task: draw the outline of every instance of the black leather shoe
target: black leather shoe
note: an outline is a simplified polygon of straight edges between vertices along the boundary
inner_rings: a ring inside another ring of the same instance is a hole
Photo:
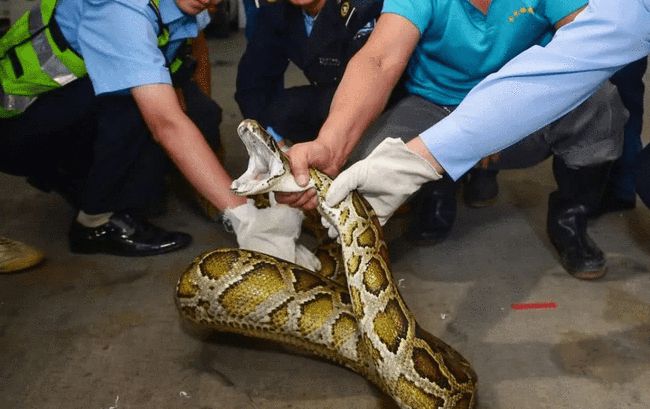
[[[498,170],[485,169],[479,168],[474,168],[469,171],[464,184],[463,193],[464,202],[468,206],[474,208],[479,208],[491,206],[496,202],[499,190],[497,180]]]
[[[449,234],[454,223],[456,215],[456,183],[445,175],[441,180],[427,183],[423,185],[415,199],[415,216],[409,234],[409,238],[417,244],[430,245],[443,241]]]
[[[120,212],[112,215],[109,222],[94,228],[89,228],[82,225],[75,220],[72,224],[69,234],[69,240],[70,250],[74,253],[81,253],[85,254],[102,253],[123,256],[147,256],[161,254],[174,251],[188,246],[192,240],[190,235],[182,232],[170,232],[153,225],[147,221],[143,217],[135,216],[127,212]]]
[[[606,274],[606,262],[605,255],[587,233],[587,222],[588,210],[584,205],[567,202],[559,199],[557,192],[552,192],[549,198],[549,203],[547,223],[547,232],[552,243],[558,252],[562,266],[572,275],[577,278],[587,280],[598,279]]]

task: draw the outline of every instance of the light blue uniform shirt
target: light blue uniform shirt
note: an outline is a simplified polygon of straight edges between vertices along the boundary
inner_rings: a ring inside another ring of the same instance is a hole
[[[166,57],[170,62],[185,39],[196,37],[198,33],[209,21],[206,11],[197,16],[186,15],[179,9],[174,0],[160,0],[159,6],[163,23],[168,26],[170,33],[170,42],[164,53],[158,48],[157,39],[159,29],[158,20],[152,8],[148,6],[148,0],[58,0],[55,18],[71,47],[83,57],[96,94],[128,92],[133,87],[150,84],[171,84],[170,72],[166,65]]]
[[[650,0],[590,0],[589,5],[573,22],[561,28],[550,43],[544,47],[535,46],[521,54],[496,73],[488,77],[475,88],[452,114],[420,135],[429,150],[451,177],[458,178],[483,157],[501,150],[513,144],[572,110],[589,97],[607,79],[626,64],[650,54]]]
[[[307,13],[303,10],[302,13],[307,37],[310,37],[315,21],[318,16],[319,15],[313,16],[312,16]]]
[[[486,16],[467,0],[384,0],[383,13],[397,14],[411,21],[420,31],[421,37],[411,57],[407,71],[406,89],[412,94],[418,95],[431,102],[441,105],[458,105],[471,89],[488,75],[496,71],[516,55],[533,45],[547,43],[553,35],[555,23],[585,5],[588,0],[493,0]]]

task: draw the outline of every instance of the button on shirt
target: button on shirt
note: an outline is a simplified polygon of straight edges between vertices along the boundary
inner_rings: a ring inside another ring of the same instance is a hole
[[[588,7],[576,17],[575,21],[562,27],[546,47],[535,46],[519,55],[496,73],[488,77],[472,90],[455,111],[437,124],[420,135],[428,149],[451,177],[458,178],[482,158],[510,146],[575,108],[597,90],[600,85],[624,65],[650,54],[650,0],[590,0]]]
[[[124,93],[134,87],[150,84],[171,84],[171,78],[166,59],[171,61],[180,46],[186,39],[196,37],[200,29],[204,28],[210,20],[205,11],[195,17],[185,14],[179,9],[174,0],[160,0],[159,7],[163,22],[170,30],[170,41],[163,51],[158,46],[159,26],[157,16],[147,0],[58,0],[55,17],[71,47],[83,57],[85,64],[96,94],[117,93]]]

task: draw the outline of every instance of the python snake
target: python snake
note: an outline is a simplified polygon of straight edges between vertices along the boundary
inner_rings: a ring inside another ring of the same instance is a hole
[[[408,309],[393,280],[381,227],[369,204],[357,192],[353,192],[336,207],[327,207],[324,198],[332,179],[317,170],[310,168],[310,186],[315,187],[319,198],[318,211],[338,230],[342,249],[344,272],[336,281],[288,262],[265,254],[239,249],[222,249],[206,252],[197,258],[179,280],[176,293],[177,304],[182,316],[194,322],[218,330],[277,342],[338,363],[364,376],[393,398],[400,408],[423,409],[459,409],[474,408],[476,401],[477,378],[469,363],[453,348],[420,328],[412,312]],[[253,120],[244,120],[237,129],[251,157],[248,170],[232,184],[235,193],[248,195],[271,191],[294,191],[305,190],[295,184],[286,158],[269,135]]]

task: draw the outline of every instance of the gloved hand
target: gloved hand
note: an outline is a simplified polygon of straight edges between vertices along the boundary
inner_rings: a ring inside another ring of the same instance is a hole
[[[349,192],[356,189],[366,198],[375,211],[382,226],[390,218],[399,206],[403,203],[426,182],[440,179],[442,176],[423,158],[406,147],[403,141],[397,138],[387,138],[376,147],[368,157],[354,164],[335,178],[326,196],[327,205],[334,206],[344,199]]]
[[[267,208],[259,209],[255,207],[252,200],[248,200],[246,204],[230,209],[225,209],[224,216],[231,223],[240,248],[262,252],[300,265],[316,272],[321,266],[320,262],[314,254],[303,246],[296,243],[301,231],[302,221],[304,216],[301,210],[278,204]]]

